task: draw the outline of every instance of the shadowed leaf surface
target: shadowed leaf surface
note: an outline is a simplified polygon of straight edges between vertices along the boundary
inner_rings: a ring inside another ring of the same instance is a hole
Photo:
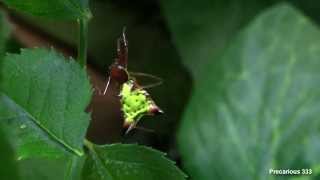
[[[0,151],[1,149],[0,158],[2,163],[0,165],[0,179],[6,180],[7,179],[18,180],[19,178],[17,169],[16,164],[16,160],[14,155],[14,151],[11,147],[10,143],[7,140],[5,135],[1,130],[0,133]]]
[[[268,169],[298,169],[305,168],[318,169],[320,160],[314,152],[319,152],[319,145],[315,141],[319,135],[320,92],[318,87],[320,82],[319,72],[320,64],[319,58],[320,48],[320,30],[299,12],[287,4],[281,4],[264,12],[259,16],[243,31],[239,34],[233,42],[222,54],[221,58],[211,60],[201,73],[191,101],[184,115],[183,122],[178,136],[180,149],[183,156],[183,163],[193,179],[269,179]],[[280,176],[276,178],[288,179]]]
[[[5,15],[1,10],[0,13],[0,57],[1,59],[4,54],[5,49],[5,45],[9,37],[10,29],[9,23],[8,23]]]
[[[187,1],[179,0],[172,0],[170,1],[161,1],[160,3],[167,21],[168,27],[178,51],[184,63],[192,73],[196,84],[203,68],[207,66],[213,58],[219,57],[225,48],[233,39],[236,33],[263,9],[271,5],[275,0],[266,0],[262,1],[258,0],[191,0]]]
[[[0,165],[0,179],[12,179],[17,180],[18,178],[18,174],[16,164],[15,152],[12,148],[10,143],[7,138],[6,134],[2,131],[2,127],[0,127],[0,159],[2,163]],[[5,45],[9,36],[10,31],[8,22],[7,22],[5,14],[1,11],[0,12],[0,69],[2,66],[1,62],[4,55]],[[1,75],[0,77],[0,84],[1,82]],[[1,105],[0,108],[2,108]]]
[[[90,14],[88,3],[88,0],[21,0],[2,0],[2,2],[3,2],[11,8],[13,8],[19,11],[28,13],[33,15],[38,16],[48,17],[52,19],[74,19],[85,18],[91,15]]]

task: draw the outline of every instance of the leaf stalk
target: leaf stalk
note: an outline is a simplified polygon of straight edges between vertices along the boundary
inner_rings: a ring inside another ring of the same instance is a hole
[[[78,60],[79,64],[83,67],[86,67],[87,61],[87,52],[88,34],[88,26],[89,18],[82,18],[80,19],[79,20],[79,31],[78,48]]]

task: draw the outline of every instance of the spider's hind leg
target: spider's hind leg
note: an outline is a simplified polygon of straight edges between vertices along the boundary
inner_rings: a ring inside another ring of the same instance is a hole
[[[102,95],[105,95],[107,91],[111,80],[110,76],[109,75],[107,83],[105,87],[104,91]]]

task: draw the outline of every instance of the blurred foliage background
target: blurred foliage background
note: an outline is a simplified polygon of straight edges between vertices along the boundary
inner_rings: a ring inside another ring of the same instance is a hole
[[[115,142],[135,142],[152,146],[168,153],[169,157],[179,162],[191,179],[273,179],[268,173],[269,168],[288,169],[313,168],[313,176],[291,177],[298,179],[318,179],[320,171],[320,160],[318,156],[320,150],[319,135],[319,78],[318,70],[320,66],[318,58],[320,46],[320,2],[315,0],[293,0],[289,1],[271,0],[173,0],[169,1],[143,0],[132,1],[124,0],[91,0],[90,5],[94,17],[89,24],[89,63],[101,77],[106,78],[108,69],[115,57],[116,39],[126,26],[129,42],[129,71],[148,73],[162,78],[165,82],[160,86],[148,90],[159,106],[165,111],[165,115],[157,117],[143,118],[139,126],[156,131],[154,133],[138,129],[126,136],[119,134],[121,126],[116,130],[106,130],[106,127],[115,127],[112,123],[121,121],[120,117],[112,114],[120,111],[107,111],[114,105],[106,103],[107,118],[94,118],[88,136],[94,141],[101,144]],[[58,22],[9,11],[11,21],[46,37],[47,41],[60,42],[65,49],[76,47],[77,29],[73,22]],[[26,46],[19,39],[19,31],[15,40],[9,40],[8,51],[16,51],[19,46]]]

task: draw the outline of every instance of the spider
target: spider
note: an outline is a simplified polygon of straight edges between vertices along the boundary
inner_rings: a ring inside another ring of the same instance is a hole
[[[105,89],[104,90],[103,95],[105,95],[108,89],[110,82],[113,81],[119,84],[120,88],[120,92],[119,94],[121,106],[121,110],[123,114],[124,120],[124,127],[127,128],[126,133],[127,133],[137,126],[137,124],[143,116],[148,115],[156,115],[164,113],[155,103],[152,99],[150,95],[145,89],[161,84],[162,82],[160,78],[148,74],[140,73],[131,73],[127,70],[128,56],[128,42],[126,38],[125,29],[124,27],[121,37],[117,39],[117,57],[114,62],[109,68],[109,74]],[[139,85],[134,76],[143,76],[150,77],[154,79],[158,80],[158,82],[152,85],[144,86]]]

